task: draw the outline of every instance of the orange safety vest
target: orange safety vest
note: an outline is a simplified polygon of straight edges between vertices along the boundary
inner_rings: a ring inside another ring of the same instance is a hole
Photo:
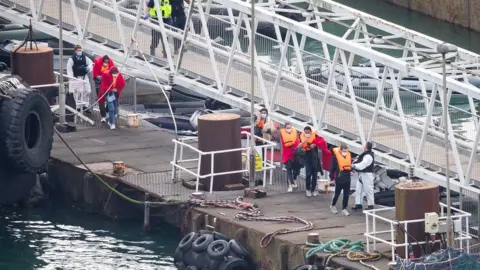
[[[295,128],[292,128],[291,132],[289,133],[287,132],[285,128],[284,128],[279,132],[281,132],[281,136],[285,147],[292,147],[295,143],[298,137],[298,134]]]
[[[335,147],[334,149],[333,147],[333,153],[334,153],[337,160],[338,165],[340,170],[340,172],[345,170],[346,171],[350,171],[352,170],[351,166],[352,162],[351,154],[348,150],[346,156],[343,156],[341,152],[339,147]]]
[[[316,136],[316,131],[312,131],[310,134],[310,138],[306,138],[305,133],[302,133],[300,137],[304,151],[309,151],[312,149],[307,145],[310,144],[314,141],[314,140]]]

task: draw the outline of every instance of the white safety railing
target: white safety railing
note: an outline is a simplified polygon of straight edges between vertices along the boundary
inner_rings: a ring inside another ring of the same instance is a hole
[[[383,212],[383,214],[395,212],[395,207],[387,207],[370,210],[364,210],[363,212],[366,218],[366,231],[364,235],[366,238],[367,248],[367,252],[375,251],[377,242],[389,245],[391,248],[392,259],[391,264],[395,264],[395,259],[396,249],[403,247],[405,248],[405,254],[409,254],[409,246],[419,245],[423,245],[427,243],[426,241],[408,241],[412,238],[408,231],[409,224],[421,224],[425,223],[425,219],[406,220],[404,221],[393,220],[381,215]],[[469,220],[471,214],[451,206],[452,214],[452,218],[459,226],[455,226],[454,240],[460,249],[465,249],[467,253],[470,252],[470,241],[472,238],[469,232]],[[440,207],[439,222],[446,222],[447,217],[446,212],[447,205],[440,202]],[[402,227],[402,231],[405,239],[404,243],[398,243],[396,240],[397,230],[399,226]],[[386,223],[390,226],[390,230],[385,230],[377,231],[378,224],[379,222]],[[430,241],[429,243],[438,243],[442,240],[435,239]],[[369,247],[373,245],[373,248]]]
[[[210,178],[210,194],[213,194],[213,184],[215,176],[236,174],[249,172],[248,166],[243,166],[242,169],[229,171],[215,172],[215,156],[221,154],[237,152],[240,156],[245,153],[247,157],[246,164],[250,164],[249,159],[249,154],[250,148],[246,147],[205,152],[198,149],[192,145],[198,143],[198,137],[184,137],[182,138],[172,140],[175,145],[173,159],[170,163],[172,166],[172,181],[175,181],[179,174],[179,173],[183,171],[196,178],[196,192],[200,191],[199,190],[200,179]],[[264,139],[260,137],[253,135],[255,139],[262,141],[263,145],[258,146],[261,150],[265,151],[266,158],[263,160],[261,169],[255,171],[259,172],[263,172],[263,186],[266,187],[267,179],[267,172],[276,169],[273,160],[273,154],[275,143]],[[201,162],[207,158],[210,159],[210,173],[206,174],[201,174]],[[189,149],[194,152],[197,156],[196,158],[188,159],[184,159],[184,153],[185,149]],[[197,169],[190,169],[183,165],[187,163],[197,163]],[[252,135],[248,132],[242,131],[241,134],[245,134],[249,140]],[[269,183],[272,184],[272,177],[273,173],[269,173]],[[271,153],[269,158],[266,153]]]

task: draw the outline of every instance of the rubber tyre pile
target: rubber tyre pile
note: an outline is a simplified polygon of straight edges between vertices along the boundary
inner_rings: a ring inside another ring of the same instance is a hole
[[[196,232],[192,232],[182,238],[174,254],[174,263],[177,269],[184,270],[248,270],[255,269],[248,252],[238,241],[231,239],[220,233],[207,231],[203,231]]]
[[[327,266],[310,265],[302,265],[297,267],[293,270],[334,270],[334,268],[326,267]]]

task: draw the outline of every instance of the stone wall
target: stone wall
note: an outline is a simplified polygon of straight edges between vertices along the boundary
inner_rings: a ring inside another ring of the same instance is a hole
[[[383,0],[418,12],[426,14],[439,19],[477,31],[480,31],[480,1],[476,0]]]

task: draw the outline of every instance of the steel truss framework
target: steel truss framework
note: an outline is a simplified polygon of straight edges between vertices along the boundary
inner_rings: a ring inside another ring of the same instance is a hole
[[[221,0],[193,1],[187,9],[188,19],[186,32],[165,25],[162,21],[153,22],[142,20],[144,0],[139,1],[138,10],[119,7],[115,0],[64,0],[65,41],[73,44],[80,43],[88,50],[100,55],[107,54],[119,62],[126,56],[132,36],[138,43],[127,65],[145,74],[151,74],[150,68],[140,56],[139,50],[148,51],[151,29],[160,32],[163,43],[170,44],[174,38],[183,41],[179,56],[173,54],[172,46],[165,46],[166,58],[150,57],[155,75],[166,83],[173,74],[175,84],[245,110],[249,109],[249,79],[251,42],[249,33],[253,29],[260,34],[262,26],[270,29],[271,35],[257,34],[254,49],[256,54],[255,103],[269,109],[273,120],[281,122],[289,121],[299,128],[310,125],[319,130],[329,143],[338,144],[345,141],[353,152],[360,153],[366,141],[374,141],[377,161],[393,168],[411,172],[416,176],[445,186],[445,154],[443,150],[443,127],[433,123],[439,109],[457,94],[467,95],[469,108],[463,109],[449,105],[450,114],[446,116],[449,132],[449,142],[453,164],[449,169],[454,180],[452,189],[461,192],[467,191],[480,194],[474,183],[480,179],[480,162],[477,157],[480,134],[477,125],[478,118],[475,106],[480,99],[480,89],[469,83],[479,67],[479,56],[463,49],[447,55],[449,60],[447,86],[448,100],[444,102],[441,71],[441,56],[434,51],[440,41],[328,0],[300,0],[280,1],[284,6],[278,7],[274,0],[257,4],[255,27],[250,24],[250,3],[237,0]],[[0,0],[1,16],[17,23],[28,24],[31,19],[35,29],[53,36],[58,36],[58,0]],[[459,114],[473,123],[468,136],[454,129],[453,122]],[[406,96],[414,101],[416,108],[422,111],[423,117],[416,117],[410,111]],[[295,21],[279,15],[283,12],[300,15],[305,19]],[[417,79],[418,89],[410,89],[405,80]],[[211,9],[222,7],[225,11],[213,16]],[[317,44],[318,51],[307,50],[308,44]],[[358,62],[368,63],[359,69]],[[373,98],[365,97],[365,93],[373,94]]]

